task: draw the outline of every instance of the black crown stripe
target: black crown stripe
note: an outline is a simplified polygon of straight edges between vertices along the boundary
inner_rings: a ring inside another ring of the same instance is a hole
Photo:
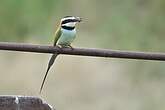
[[[72,17],[74,16],[64,16],[66,17],[62,17],[65,18]]]

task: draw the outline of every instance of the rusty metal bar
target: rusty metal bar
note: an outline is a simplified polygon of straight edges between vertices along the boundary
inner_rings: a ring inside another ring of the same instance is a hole
[[[37,45],[31,44],[12,43],[6,42],[0,42],[0,50],[20,51],[25,52],[45,53],[56,53],[70,55],[90,56],[101,57],[121,58],[132,59],[152,60],[154,60],[165,61],[165,53],[145,52],[129,51],[114,50],[108,49],[98,49],[80,48],[72,48],[74,49],[68,48],[62,48],[50,46]]]

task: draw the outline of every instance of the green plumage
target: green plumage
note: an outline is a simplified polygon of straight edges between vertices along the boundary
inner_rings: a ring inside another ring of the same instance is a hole
[[[54,38],[55,36],[54,41],[54,46],[56,46],[56,44],[61,35],[61,26],[60,26],[55,33],[55,34]]]

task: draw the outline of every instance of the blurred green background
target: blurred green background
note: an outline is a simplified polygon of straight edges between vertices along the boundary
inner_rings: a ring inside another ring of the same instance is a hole
[[[63,55],[59,56],[50,72],[46,82],[41,96],[39,96],[39,89],[46,70],[48,60],[50,56],[49,54],[40,54],[15,52],[0,51],[0,95],[10,95],[14,94],[19,95],[30,95],[42,97],[50,104],[56,107],[57,110],[138,110],[165,110],[165,85],[165,63],[157,61],[145,61],[122,59],[100,58],[77,56],[67,56]],[[77,30],[77,38],[73,44],[75,47],[98,48],[102,48],[124,50],[142,51],[165,52],[165,2],[164,0],[84,0],[4,0],[0,0],[0,42],[21,42],[46,45],[52,45],[54,32],[60,19],[67,15],[79,16],[83,18],[83,22],[78,25]]]

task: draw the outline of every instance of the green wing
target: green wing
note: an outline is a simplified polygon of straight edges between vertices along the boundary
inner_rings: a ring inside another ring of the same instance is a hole
[[[55,33],[54,44],[55,47],[56,45],[56,44],[61,35],[61,27],[59,25],[59,27]]]

